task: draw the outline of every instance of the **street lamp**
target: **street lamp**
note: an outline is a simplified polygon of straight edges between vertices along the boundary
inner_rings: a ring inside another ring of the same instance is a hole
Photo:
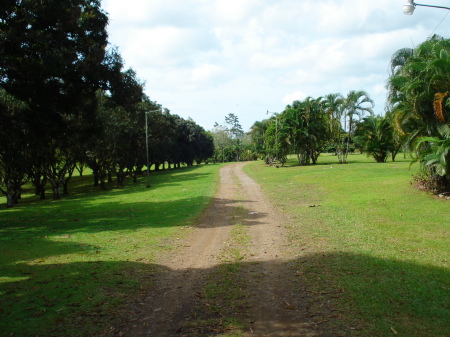
[[[422,4],[415,3],[413,0],[408,0],[406,4],[403,7],[403,13],[406,15],[413,15],[415,8],[415,6],[420,6],[438,8],[450,10],[450,8],[449,7],[439,6],[430,5]]]
[[[276,140],[275,144],[276,148],[276,161],[278,161],[278,130],[277,132],[278,126],[278,113],[276,112],[270,112],[267,110],[266,114],[275,114],[276,120]]]
[[[145,112],[145,116],[146,132],[146,148],[147,166],[147,186],[145,187],[149,188],[151,187],[150,182],[150,176],[149,157],[149,153],[148,134],[148,114],[152,112],[157,112],[162,110],[160,109],[156,110],[153,110]]]

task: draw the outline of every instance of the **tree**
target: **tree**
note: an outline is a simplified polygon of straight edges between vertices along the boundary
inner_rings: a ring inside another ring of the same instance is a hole
[[[148,120],[149,124],[149,143],[151,163],[155,164],[155,170],[158,171],[161,164],[164,166],[165,161],[169,163],[173,162],[176,151],[177,126],[176,121],[170,114],[168,110],[162,111],[154,105],[149,105],[148,111],[150,111]]]
[[[439,137],[420,137],[416,142],[416,148],[418,155],[416,161],[420,161],[422,172],[427,176],[429,176],[432,183],[431,188],[434,193],[438,193],[444,191],[448,192],[450,188],[450,126],[443,124],[438,127]]]
[[[324,112],[326,111],[321,97],[315,99],[311,97],[307,97],[304,101],[294,101],[292,105],[287,106],[283,116],[290,129],[290,143],[297,156],[300,165],[316,164],[317,159],[321,152],[325,143],[328,139],[328,134],[327,130],[328,122],[328,115]]]
[[[417,157],[423,167],[428,162],[429,154],[425,155],[427,149],[433,151],[436,144],[445,144],[446,139],[441,130],[449,126],[449,114],[450,62],[450,40],[437,36],[433,36],[421,44],[401,62],[395,67],[388,81],[389,97],[389,102],[393,117],[393,123],[395,132],[406,138],[410,148],[416,151]],[[437,169],[431,169],[426,171],[432,191],[439,191],[447,188],[449,184],[449,179],[446,175],[440,176]]]
[[[225,155],[225,149],[232,146],[233,141],[228,132],[227,127],[220,125],[216,122],[213,129],[211,133],[213,137],[214,146],[215,150],[214,155],[213,154],[215,161],[225,162],[229,160]]]
[[[64,1],[42,0],[10,0],[2,2],[0,14],[0,85],[10,94],[27,103],[32,111],[35,127],[40,128],[50,122],[56,126],[63,124],[62,115],[81,115],[88,117],[95,109],[95,92],[105,81],[105,67],[103,63],[107,41],[107,16],[101,9],[99,0],[70,0]]]
[[[235,147],[236,153],[236,161],[240,161],[240,147],[243,136],[244,138],[244,133],[242,129],[242,126],[240,125],[238,117],[232,113],[225,117],[225,123],[228,127],[227,131],[229,132],[230,137],[233,141]]]
[[[251,128],[250,133],[251,142],[254,148],[254,150],[257,156],[258,157],[263,160],[267,163],[269,159],[269,153],[265,135],[269,126],[269,120],[265,120],[263,121],[257,121],[253,124]]]
[[[289,152],[290,148],[289,139],[289,124],[284,122],[285,115],[276,113],[274,117],[273,115],[267,122],[267,127],[264,134],[266,147],[267,151],[268,163],[279,163],[282,167],[287,160],[287,156]]]
[[[189,167],[193,165],[195,160],[198,163],[213,156],[214,148],[213,140],[207,135],[205,130],[194,122],[192,119],[185,120],[179,117],[177,119],[177,147],[180,149],[179,154],[178,163],[186,163]]]
[[[434,35],[415,49],[412,55],[407,58],[403,66],[399,66],[396,72],[390,76],[388,83],[389,93],[389,102],[393,110],[395,131],[411,135],[408,142],[412,145],[418,137],[439,135],[438,126],[448,120],[448,113],[443,107],[447,101],[450,84],[450,41]]]
[[[366,151],[368,156],[373,156],[377,163],[385,162],[389,154],[394,151],[393,132],[391,125],[388,118],[380,116],[368,116],[358,123],[356,127],[355,136],[359,136],[361,139],[364,151]]]
[[[1,3],[0,11],[0,86],[8,93],[26,104],[28,108],[21,113],[24,126],[30,134],[35,135],[36,150],[42,151],[34,155],[46,157],[44,173],[53,186],[55,199],[59,199],[59,191],[62,180],[65,188],[66,178],[72,167],[74,153],[69,144],[77,134],[85,132],[83,137],[77,138],[84,141],[90,133],[87,128],[92,125],[96,108],[95,91],[106,84],[108,69],[105,58],[107,16],[101,9],[99,0],[73,0],[63,1],[41,0],[8,0]]]
[[[33,159],[32,153],[33,139],[24,125],[23,118],[23,111],[29,108],[26,104],[7,94],[4,90],[0,88],[0,191],[7,197],[7,207],[10,208],[15,205],[20,197],[22,185],[29,180],[29,174]]]
[[[357,120],[361,120],[368,112],[371,116],[373,113],[374,102],[365,91],[360,90],[356,91],[352,89],[347,95],[344,101],[344,113],[342,117],[344,122],[344,128],[347,132],[346,142],[346,146],[342,156],[342,163],[346,163],[347,157],[352,136],[355,130],[355,123]]]
[[[325,111],[328,116],[328,132],[330,139],[333,143],[336,154],[340,163],[345,162],[346,154],[346,148],[345,144],[346,134],[343,128],[342,124],[344,112],[344,105],[345,101],[343,96],[339,93],[333,93],[325,96],[323,102]]]

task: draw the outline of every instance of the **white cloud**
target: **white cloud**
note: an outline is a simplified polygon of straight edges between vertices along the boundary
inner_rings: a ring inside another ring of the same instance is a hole
[[[213,64],[205,64],[193,70],[191,78],[193,87],[197,87],[201,85],[211,85],[215,81],[219,81],[224,78],[227,72],[224,68]]]
[[[228,113],[235,113],[246,130],[256,121],[266,118],[265,111],[281,111],[294,100],[321,96],[334,92],[346,94],[351,90],[366,90],[376,102],[376,113],[382,113],[386,96],[385,86],[391,56],[396,50],[421,43],[431,34],[447,12],[435,9],[417,8],[413,16],[408,17],[402,14],[403,0],[362,1],[358,0],[200,0],[103,0],[104,9],[110,13],[110,42],[117,46],[128,65],[135,69],[139,77],[147,82],[146,91],[149,96],[182,117],[190,117],[207,128],[211,128],[215,121],[221,122]],[[446,37],[450,15],[435,32]],[[435,0],[436,5],[445,5],[445,0]]]
[[[283,97],[282,102],[282,103],[286,105],[290,104],[296,100],[303,100],[308,97],[308,96],[309,95],[304,92],[299,90],[288,94]]]

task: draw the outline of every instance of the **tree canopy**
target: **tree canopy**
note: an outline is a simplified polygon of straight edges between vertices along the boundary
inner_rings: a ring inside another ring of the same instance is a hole
[[[199,163],[212,156],[213,146],[211,137],[192,120],[185,120],[169,112],[144,94],[144,84],[133,69],[123,70],[124,62],[117,49],[108,45],[106,28],[108,21],[107,15],[100,6],[100,0],[4,0],[0,4],[0,191],[7,196],[7,207],[12,207],[20,197],[22,184],[31,180],[38,194],[45,199],[45,185],[51,183],[54,199],[59,199],[62,193],[66,193],[74,168],[88,166],[94,171],[95,183],[105,187],[105,180],[115,174],[118,186],[122,186],[127,176],[133,175],[134,180],[145,164],[146,143],[150,144],[150,162],[157,169],[166,162],[175,165]],[[148,139],[144,138],[147,125],[150,131]]]

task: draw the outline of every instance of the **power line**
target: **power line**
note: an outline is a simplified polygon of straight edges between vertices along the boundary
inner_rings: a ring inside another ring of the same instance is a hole
[[[447,13],[444,17],[439,23],[429,36],[428,39],[431,37],[440,25],[445,19],[448,15],[450,12],[450,11],[447,11]]]

